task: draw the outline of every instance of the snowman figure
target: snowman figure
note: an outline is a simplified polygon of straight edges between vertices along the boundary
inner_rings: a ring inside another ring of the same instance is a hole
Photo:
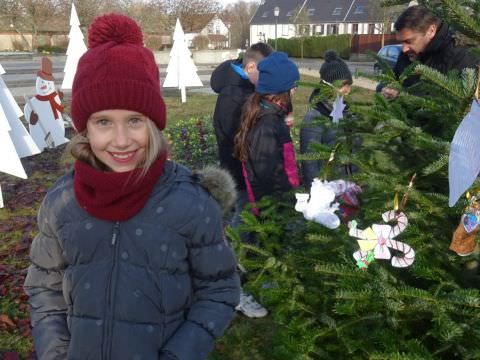
[[[60,102],[63,97],[63,93],[57,93],[52,74],[52,63],[50,59],[43,57],[41,70],[37,72],[36,87],[37,94],[30,99],[25,98],[26,102],[24,112],[26,119],[29,124],[29,129],[31,136],[41,151],[45,148],[54,148],[69,141],[65,136],[65,127],[62,115],[64,109]]]

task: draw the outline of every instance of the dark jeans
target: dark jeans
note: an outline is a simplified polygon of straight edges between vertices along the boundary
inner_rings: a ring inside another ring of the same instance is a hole
[[[237,196],[237,200],[235,204],[235,211],[232,219],[231,226],[234,228],[238,228],[239,225],[243,224],[243,221],[241,217],[241,213],[244,209],[247,204],[249,204],[248,195],[246,190],[239,190]],[[255,234],[247,232],[240,231],[240,240],[244,243],[254,245],[256,244],[255,238]]]

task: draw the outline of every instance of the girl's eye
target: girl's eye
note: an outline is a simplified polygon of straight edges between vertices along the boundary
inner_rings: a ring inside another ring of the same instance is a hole
[[[107,119],[100,119],[96,121],[96,124],[102,126],[106,126],[110,125],[110,121]]]
[[[143,123],[144,122],[143,118],[138,117],[134,117],[129,119],[129,124],[135,126],[135,125],[139,125]]]

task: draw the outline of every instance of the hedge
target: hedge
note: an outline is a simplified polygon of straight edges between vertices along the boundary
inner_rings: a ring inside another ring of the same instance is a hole
[[[285,52],[291,57],[302,57],[302,41],[303,43],[303,57],[310,58],[322,58],[325,52],[330,49],[336,50],[341,57],[345,59],[349,59],[351,50],[351,44],[352,36],[348,34],[343,35],[339,35],[304,37],[298,37],[289,39],[279,38],[277,39],[278,43],[278,50]],[[275,45],[275,39],[269,39],[268,42],[273,48]]]

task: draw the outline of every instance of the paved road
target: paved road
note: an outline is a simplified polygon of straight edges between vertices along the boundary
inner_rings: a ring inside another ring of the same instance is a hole
[[[35,95],[35,86],[36,74],[40,67],[40,56],[22,55],[6,55],[0,53],[0,63],[6,71],[2,76],[11,92],[19,103],[23,105],[23,95]],[[207,64],[205,65],[197,65],[199,76],[205,86],[202,88],[194,88],[188,91],[197,91],[207,93],[213,93],[210,88],[210,77],[216,64]],[[292,59],[304,72],[314,76],[318,76],[318,71],[324,60],[318,59]],[[51,56],[55,81],[59,88],[64,76],[63,71],[66,59],[66,56]],[[373,62],[346,62],[354,75],[358,71],[369,73],[373,72]],[[166,74],[166,65],[159,66],[162,84]],[[177,94],[177,89],[163,89],[165,95],[173,94]],[[69,96],[69,91],[65,91],[66,95]]]
[[[362,62],[346,61],[347,64],[352,74],[356,74],[358,72],[369,74],[373,74],[373,66],[374,62],[368,61],[370,62]],[[315,70],[318,72],[320,68],[323,63],[323,59],[298,59],[293,59],[299,68],[303,68],[309,70]]]

